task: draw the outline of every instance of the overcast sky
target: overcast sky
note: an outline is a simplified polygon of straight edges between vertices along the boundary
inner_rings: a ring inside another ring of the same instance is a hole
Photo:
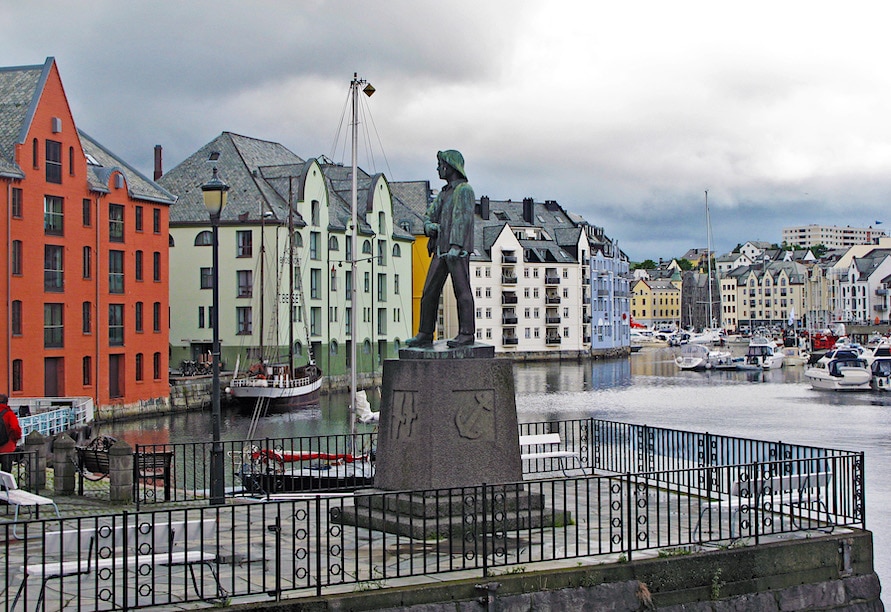
[[[429,180],[437,187],[435,151],[453,147],[464,153],[469,179],[479,198],[553,200],[604,229],[634,261],[682,256],[689,248],[706,247],[705,189],[709,194],[714,249],[722,253],[747,240],[782,241],[781,227],[813,223],[891,228],[891,49],[888,20],[880,2],[705,2],[419,1],[126,1],[0,0],[0,57],[6,66],[39,64],[54,55],[78,126],[150,177],[154,144],[163,145],[166,170],[224,131],[279,142],[303,158],[325,155],[349,164],[344,112],[354,71],[378,90],[364,105],[360,166],[395,180]]]

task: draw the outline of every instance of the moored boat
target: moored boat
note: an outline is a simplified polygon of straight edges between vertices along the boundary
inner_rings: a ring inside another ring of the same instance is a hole
[[[732,354],[728,351],[713,351],[703,344],[688,343],[682,346],[680,353],[675,360],[679,368],[683,370],[692,370],[697,371],[715,369],[722,366],[729,366],[734,363],[734,370],[735,366]]]
[[[295,369],[293,372],[288,364],[274,364],[261,366],[258,372],[251,375],[235,379],[231,381],[228,391],[233,398],[244,400],[255,400],[264,398],[284,407],[295,407],[318,404],[323,372],[313,363]]]
[[[866,359],[853,350],[837,349],[828,353],[812,366],[806,369],[805,374],[814,389],[854,391],[859,390],[867,390],[871,388],[872,373]]]
[[[870,366],[872,374],[871,385],[872,389],[884,391],[891,391],[891,342],[886,340],[878,344],[873,350],[874,356],[873,360]]]
[[[810,359],[810,355],[806,349],[799,347],[791,346],[793,347],[785,347],[781,350],[784,356],[785,365],[792,366],[805,365],[809,363]]]
[[[745,357],[746,364],[752,366],[763,369],[777,369],[783,367],[785,359],[784,353],[777,347],[776,342],[760,335],[752,338],[749,344]]]

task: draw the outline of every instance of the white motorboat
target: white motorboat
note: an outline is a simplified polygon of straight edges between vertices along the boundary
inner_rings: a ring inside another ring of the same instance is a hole
[[[828,353],[813,366],[806,369],[805,374],[814,389],[855,391],[856,390],[867,390],[871,388],[872,373],[868,361],[854,350],[836,349]]]
[[[782,368],[785,360],[785,355],[777,346],[776,342],[760,335],[752,338],[749,344],[745,357],[745,361],[747,365],[758,367],[765,370]]]
[[[632,345],[639,346],[668,346],[670,334],[664,332],[643,328],[638,328],[630,330],[630,341]]]
[[[809,363],[810,359],[810,355],[807,350],[801,347],[785,347],[781,349],[784,356],[785,365],[792,366],[805,365]]]
[[[873,350],[874,356],[870,367],[872,372],[871,388],[876,390],[891,391],[891,342],[886,340],[878,344]]]
[[[679,368],[683,370],[692,370],[696,371],[722,368],[731,366],[735,369],[735,364],[732,354],[728,351],[713,351],[702,344],[689,343],[682,346],[680,353],[675,360]]]

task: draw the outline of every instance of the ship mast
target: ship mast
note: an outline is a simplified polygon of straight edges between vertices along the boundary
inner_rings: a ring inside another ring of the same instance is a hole
[[[366,85],[362,90],[368,98],[375,92],[375,88],[365,80],[359,79],[356,72],[351,82],[351,139],[352,143],[351,160],[351,208],[352,224],[351,247],[351,271],[352,281],[351,285],[350,344],[350,434],[356,434],[357,382],[357,344],[359,336],[357,327],[358,315],[358,261],[357,256],[359,252],[358,228],[358,175],[357,158],[358,136],[358,96],[360,85]]]

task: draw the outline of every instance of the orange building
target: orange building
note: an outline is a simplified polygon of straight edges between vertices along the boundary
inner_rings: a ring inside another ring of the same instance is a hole
[[[76,128],[54,58],[48,58],[43,65],[0,68],[0,203],[0,228],[8,247],[0,260],[6,272],[0,290],[3,313],[0,319],[0,351],[5,367],[0,368],[0,391],[15,397],[92,397],[98,412],[114,408],[150,409],[169,400],[168,373],[168,212],[176,198]]]

